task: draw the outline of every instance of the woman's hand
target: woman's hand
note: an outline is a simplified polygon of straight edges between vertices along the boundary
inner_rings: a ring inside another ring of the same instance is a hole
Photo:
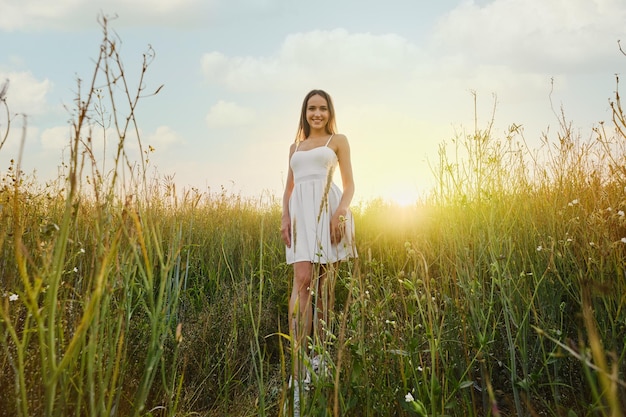
[[[345,211],[339,211],[334,213],[331,219],[330,226],[330,235],[332,244],[338,244],[343,238],[345,236],[347,219]]]
[[[286,215],[283,215],[281,223],[281,237],[286,246],[289,248],[291,247],[291,221],[290,216]]]

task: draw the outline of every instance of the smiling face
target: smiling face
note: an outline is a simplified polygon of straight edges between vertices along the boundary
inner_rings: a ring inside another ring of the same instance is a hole
[[[335,116],[333,104],[331,97],[324,90],[311,90],[305,97],[302,104],[299,125],[296,140],[303,140],[312,135],[320,135],[336,133],[336,129]]]
[[[327,101],[326,99],[319,95],[313,95],[308,100],[306,110],[306,120],[310,127],[312,133],[328,133],[326,128],[330,116],[330,112]]]

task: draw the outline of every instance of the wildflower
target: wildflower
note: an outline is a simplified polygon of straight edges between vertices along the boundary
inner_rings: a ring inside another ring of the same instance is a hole
[[[19,299],[19,295],[14,293],[11,293],[9,297],[9,301],[17,301]]]
[[[623,210],[619,210],[617,214],[621,217],[624,217],[625,214]]]
[[[578,204],[579,202],[579,200],[577,199],[572,200],[569,204],[568,202],[568,206],[570,206],[570,207]]]
[[[536,250],[539,252],[540,250],[541,252],[543,248],[542,245],[538,245],[540,246],[537,246]]]
[[[427,416],[428,414],[424,405],[421,401],[417,400],[417,402],[409,392],[405,397],[405,401],[409,404],[409,408],[418,415],[421,416]]]
[[[76,267],[74,267],[73,270],[74,273],[78,273],[78,268]]]
[[[417,369],[418,372],[423,372],[423,368],[420,366],[418,366]]]
[[[84,254],[85,253],[85,249],[83,248],[81,248],[80,251],[81,254]]]
[[[623,237],[621,240],[622,243],[626,243],[626,237]]]
[[[595,243],[593,242],[589,242],[589,245],[592,247],[596,246],[595,245]]]

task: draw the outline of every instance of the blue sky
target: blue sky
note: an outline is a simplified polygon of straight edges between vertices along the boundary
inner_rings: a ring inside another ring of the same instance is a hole
[[[474,130],[473,90],[478,95],[478,127],[486,128],[497,98],[494,133],[498,137],[513,123],[523,125],[526,142],[538,148],[542,132],[554,132],[559,123],[553,111],[562,107],[583,140],[589,138],[599,121],[610,121],[609,99],[614,95],[616,75],[626,68],[626,58],[619,52],[617,40],[626,40],[626,0],[484,0],[480,1],[362,0],[139,0],[0,0],[0,80],[11,79],[7,99],[12,112],[28,114],[28,133],[23,165],[27,172],[35,170],[39,179],[55,178],[67,140],[68,110],[75,96],[77,78],[89,79],[102,37],[97,14],[117,15],[110,25],[122,40],[121,51],[130,81],[135,80],[142,54],[150,44],[157,54],[146,76],[147,91],[165,85],[157,96],[143,100],[138,114],[142,142],[155,148],[150,161],[161,175],[173,175],[178,189],[194,187],[201,191],[225,189],[244,196],[281,195],[286,174],[288,149],[296,131],[301,100],[312,87],[326,89],[335,100],[339,130],[351,141],[356,189],[355,202],[381,197],[406,203],[434,184],[429,164],[436,163],[439,144]],[[0,170],[5,170],[19,149],[19,121],[14,122],[11,136],[0,152]]]

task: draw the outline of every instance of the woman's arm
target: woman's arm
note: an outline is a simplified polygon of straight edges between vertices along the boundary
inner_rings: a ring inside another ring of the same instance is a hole
[[[339,242],[343,236],[344,229],[342,225],[347,214],[354,195],[355,189],[351,160],[350,148],[349,143],[345,135],[339,134],[334,136],[336,150],[342,181],[342,198],[336,210],[331,218],[331,241],[335,243]]]
[[[294,183],[293,173],[289,164],[288,167],[288,173],[283,196],[283,206],[281,224],[281,237],[286,246],[289,247],[291,246],[291,221],[289,209],[289,202],[292,191],[293,191]],[[288,160],[290,161],[292,155],[295,150],[295,143],[290,146],[289,158]]]

